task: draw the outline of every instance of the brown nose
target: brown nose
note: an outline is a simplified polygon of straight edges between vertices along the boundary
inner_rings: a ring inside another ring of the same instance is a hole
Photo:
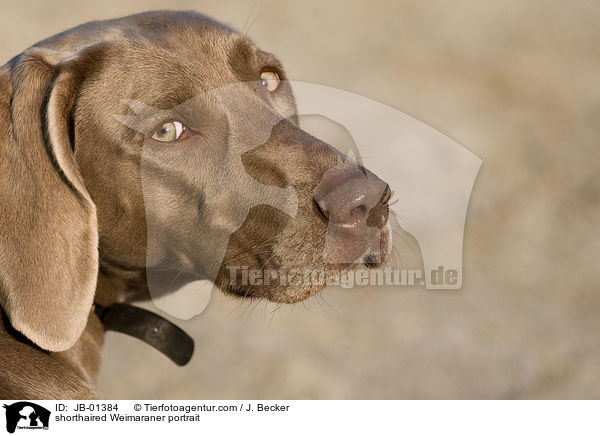
[[[371,227],[382,228],[387,222],[389,214],[389,201],[391,194],[389,186],[372,173],[360,167],[354,167],[350,169],[331,169],[326,172],[321,181],[314,191],[314,201],[317,211],[325,221],[339,229],[355,235],[364,231],[365,225]]]

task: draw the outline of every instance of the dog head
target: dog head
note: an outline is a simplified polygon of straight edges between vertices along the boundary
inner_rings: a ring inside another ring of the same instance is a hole
[[[371,266],[383,261],[391,243],[387,223],[390,192],[387,184],[339,151],[300,129],[291,87],[278,60],[232,29],[196,13],[154,12],[79,27],[38,44],[10,62],[1,72],[2,110],[0,124],[9,142],[1,150],[0,201],[2,207],[0,249],[0,302],[15,327],[43,348],[60,351],[72,345],[84,328],[94,296],[99,269],[104,276],[128,283],[118,299],[148,297],[147,278],[156,274],[160,292],[169,292],[188,280],[209,279],[231,294],[288,303],[303,300],[323,288],[325,283],[283,282],[248,284],[241,278],[245,270],[319,270],[338,271],[363,262]]]

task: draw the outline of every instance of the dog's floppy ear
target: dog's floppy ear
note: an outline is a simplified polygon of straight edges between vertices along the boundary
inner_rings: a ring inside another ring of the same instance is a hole
[[[75,343],[85,328],[94,297],[98,271],[98,236],[95,206],[86,189],[73,153],[73,111],[86,70],[101,55],[100,48],[88,48],[72,56],[34,47],[12,61],[0,71],[0,210],[0,304],[8,316],[13,327],[43,349],[51,351],[64,351]]]

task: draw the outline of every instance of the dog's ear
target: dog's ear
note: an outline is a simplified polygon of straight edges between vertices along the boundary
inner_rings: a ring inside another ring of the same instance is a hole
[[[98,235],[95,206],[86,189],[75,159],[73,147],[73,113],[80,87],[94,61],[102,58],[102,47],[92,47],[72,55],[36,48],[30,49],[0,70],[0,303],[14,328],[40,347],[50,351],[64,351],[75,343],[85,328],[94,297],[98,272]]]

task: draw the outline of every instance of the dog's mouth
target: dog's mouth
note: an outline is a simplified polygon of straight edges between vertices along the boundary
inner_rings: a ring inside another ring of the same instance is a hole
[[[325,264],[318,266],[311,264],[284,265],[275,255],[268,256],[265,260],[265,255],[255,255],[251,262],[244,264],[230,264],[223,267],[220,272],[216,282],[220,289],[231,295],[244,298],[261,298],[278,303],[295,303],[306,299],[316,294],[329,285],[338,282],[341,274],[360,267],[377,268],[387,261],[387,254],[372,253],[368,252],[361,256],[353,263]]]
[[[300,210],[301,219],[293,219],[273,208],[262,206],[253,209],[242,227],[231,237],[226,254],[215,283],[221,290],[236,297],[251,298],[260,298],[279,303],[295,303],[306,299],[318,293],[328,285],[335,284],[343,273],[360,267],[375,268],[385,263],[389,257],[391,244],[391,229],[385,224],[380,227],[358,226],[349,234],[323,222],[320,216],[302,216],[305,211]],[[270,225],[264,225],[266,218]]]

